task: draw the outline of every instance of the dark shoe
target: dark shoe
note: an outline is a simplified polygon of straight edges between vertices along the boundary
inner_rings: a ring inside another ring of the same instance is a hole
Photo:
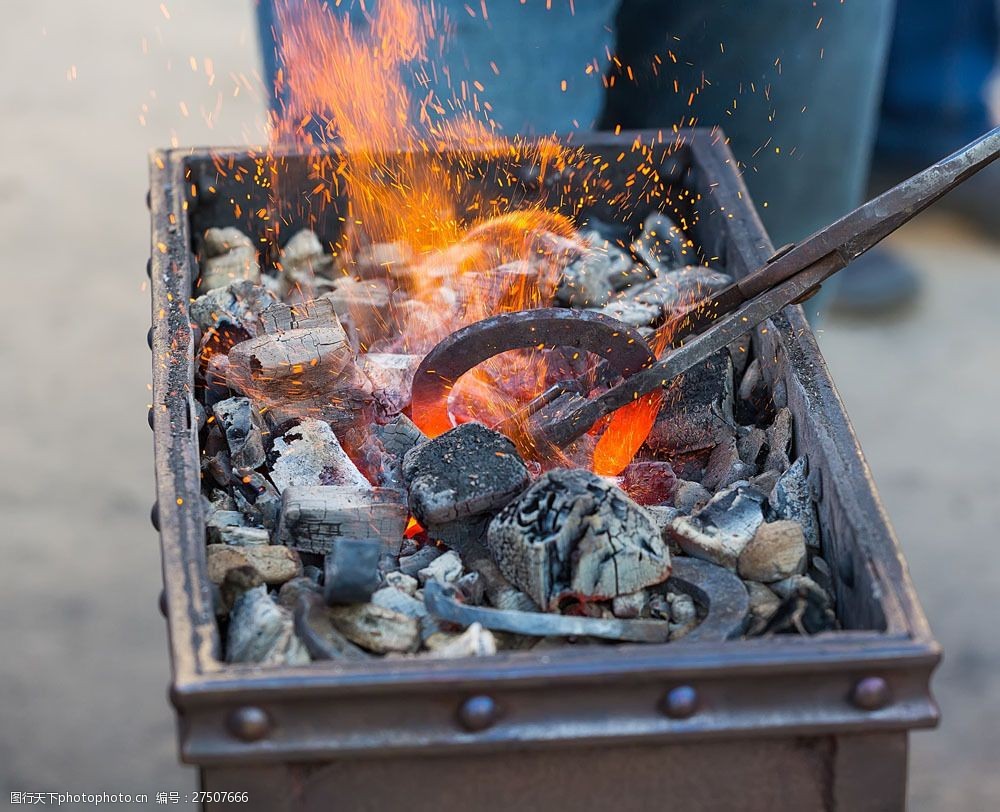
[[[834,277],[835,285],[829,305],[831,313],[856,317],[875,317],[902,310],[913,304],[918,298],[922,287],[919,275],[906,261],[887,249],[875,248],[860,257]]]

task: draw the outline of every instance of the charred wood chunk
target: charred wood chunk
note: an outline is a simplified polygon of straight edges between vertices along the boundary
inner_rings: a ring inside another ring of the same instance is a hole
[[[368,353],[361,356],[359,365],[361,370],[372,383],[375,400],[384,415],[395,415],[400,413],[410,405],[414,375],[422,359],[419,355],[383,353]]]
[[[259,332],[261,315],[270,307],[278,302],[276,297],[264,287],[246,279],[240,279],[210,291],[194,300],[189,307],[189,316],[192,322],[204,331],[218,327],[223,324],[229,324],[245,329],[252,337]]]
[[[664,401],[646,443],[648,447],[659,454],[668,455],[682,454],[700,449],[714,448],[719,442],[733,434],[733,381],[732,362],[727,350],[723,349],[685,373],[667,390]]]
[[[606,600],[665,581],[671,570],[669,553],[652,516],[620,490],[594,474],[583,470],[556,469],[541,476],[522,496],[499,513],[490,524],[487,536],[489,550],[504,576],[541,606],[555,611],[566,598],[588,601]]]
[[[644,220],[638,236],[631,246],[632,252],[649,267],[658,273],[664,273],[688,265],[697,264],[697,252],[694,244],[670,218],[659,212],[654,212]]]
[[[302,574],[302,564],[298,554],[293,550],[281,545],[257,545],[240,547],[223,544],[209,544],[206,549],[208,579],[214,583],[222,583],[230,570],[249,565],[259,572],[264,582],[273,585],[281,584]]]
[[[589,308],[602,306],[608,302],[615,291],[620,289],[622,280],[626,278],[635,265],[634,261],[625,251],[612,244],[605,243],[591,247],[564,269],[555,293],[555,299],[558,304],[567,307]]]
[[[776,414],[771,426],[766,430],[766,437],[769,450],[764,465],[765,470],[774,470],[782,473],[789,468],[793,437],[793,418],[791,412],[788,408],[781,408]]]
[[[647,461],[634,462],[626,467],[621,476],[621,488],[637,503],[645,506],[670,504],[677,486],[678,480],[671,465],[664,461]]]
[[[495,511],[523,491],[529,481],[528,472],[514,445],[508,438],[477,423],[466,423],[410,450],[404,457],[402,472],[412,513],[423,526],[442,525],[460,519]]]
[[[260,405],[321,417],[333,423],[349,425],[360,419],[364,409],[372,402],[372,384],[356,366],[343,329],[337,326],[289,330],[281,333],[261,335],[238,344],[230,350],[227,382],[230,388],[249,397]]]
[[[306,648],[313,660],[351,660],[356,661],[368,659],[372,656],[357,646],[341,633],[333,623],[327,608],[318,594],[300,593],[293,607],[295,632]]]
[[[744,462],[740,457],[735,436],[730,435],[721,440],[712,452],[707,463],[702,479],[702,484],[710,490],[714,490],[726,488],[738,481],[746,480],[758,473],[755,464]]]
[[[201,295],[218,288],[224,287],[236,280],[248,280],[255,284],[260,282],[260,270],[256,247],[250,238],[235,228],[210,228],[204,233],[200,278],[197,285],[197,294]]]
[[[402,272],[413,260],[413,249],[407,241],[374,243],[361,247],[355,256],[356,272],[362,279],[389,278],[398,273]]]
[[[367,650],[381,654],[392,652],[414,652],[419,648],[420,642],[419,624],[417,619],[387,608],[370,603],[337,607],[330,607],[328,611],[332,624],[349,640]]]
[[[265,332],[269,334],[278,334],[292,330],[322,328],[343,329],[331,302],[323,297],[316,299],[294,304],[277,303],[269,307],[262,313],[261,322]]]
[[[769,502],[777,517],[797,522],[802,528],[807,546],[818,550],[821,544],[819,523],[810,485],[807,477],[808,471],[808,459],[803,455],[778,479],[769,497]]]
[[[463,632],[459,634],[439,633],[430,637],[426,642],[428,649],[432,652],[431,656],[442,659],[450,659],[466,657],[494,656],[497,652],[497,642],[493,633],[478,623],[473,623]]]
[[[763,633],[786,633],[815,634],[836,629],[837,619],[832,607],[830,596],[808,576],[798,575],[770,584],[771,589],[783,600],[763,629]]]
[[[236,468],[257,469],[265,463],[265,454],[262,431],[262,421],[259,413],[250,400],[244,397],[235,397],[216,403],[212,410],[215,417],[224,433],[229,450],[232,465]]]
[[[379,488],[363,491],[353,486],[322,486],[318,487],[289,487],[283,492],[281,513],[277,533],[278,541],[300,551],[327,555],[340,538],[379,538],[387,551],[394,554],[399,552],[408,515],[401,491]]]
[[[692,516],[680,516],[671,523],[669,533],[687,555],[705,560],[735,571],[739,557],[763,521],[763,495],[748,486],[736,486],[717,494],[702,508]]]
[[[394,466],[394,470],[397,475],[395,478],[402,482],[402,461],[408,451],[421,443],[426,442],[427,438],[415,424],[406,416],[401,414],[396,416],[386,424],[373,426],[373,432],[387,453],[399,461]]]
[[[329,485],[350,486],[360,490],[370,490],[372,486],[342,448],[336,436],[328,424],[320,420],[307,419],[290,429],[274,442],[273,451],[276,457],[271,469],[271,479],[281,492],[290,487],[308,487]]]
[[[257,663],[291,665],[307,664],[310,660],[309,653],[294,633],[294,622],[291,612],[275,603],[259,575],[252,567],[244,566],[228,572],[221,589],[224,602],[230,609],[225,658],[228,663]]]
[[[388,286],[384,282],[373,280],[359,281],[351,277],[344,277],[336,280],[332,291],[319,298],[329,301],[345,329],[355,350],[366,350],[387,334],[392,323],[390,311],[390,294]]]
[[[806,544],[801,526],[796,522],[785,520],[761,524],[750,541],[740,554],[738,562],[739,575],[745,579],[767,583],[782,580],[791,576],[804,573],[806,568]]]
[[[368,601],[380,583],[379,558],[384,546],[380,539],[341,538],[336,541],[325,559],[324,598],[329,605],[360,603]]]
[[[653,280],[632,288],[622,295],[620,300],[657,308],[658,317],[661,318],[681,309],[689,307],[732,284],[732,278],[725,274],[704,266],[692,265],[662,275]]]
[[[281,498],[278,492],[268,479],[258,472],[245,469],[240,473],[231,469],[234,499],[239,510],[251,517],[254,524],[272,529],[276,526],[280,510]]]
[[[322,244],[315,232],[304,228],[292,236],[280,251],[279,274],[277,279],[282,297],[304,301],[312,298],[316,289],[317,273],[329,273],[332,263],[332,258],[324,254]]]

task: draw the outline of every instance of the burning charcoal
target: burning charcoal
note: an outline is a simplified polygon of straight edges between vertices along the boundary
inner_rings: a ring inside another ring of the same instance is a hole
[[[416,578],[399,571],[385,573],[385,581],[387,585],[412,597],[416,593],[419,584]]]
[[[443,554],[443,551],[434,545],[429,545],[422,548],[415,553],[409,556],[401,556],[399,571],[407,576],[416,577],[418,573]]]
[[[321,271],[328,272],[332,260],[324,254],[322,245],[317,235],[311,230],[303,229],[292,236],[281,251],[279,281],[282,298],[292,295],[304,300],[311,298],[315,291],[316,283],[316,274]]]
[[[744,579],[768,583],[780,580],[805,571],[806,557],[806,548],[804,536],[801,528],[796,522],[782,521],[761,524],[751,540],[740,554],[738,562],[738,573]]]
[[[631,246],[632,252],[649,267],[659,273],[663,273],[697,262],[696,252],[692,242],[667,216],[655,211],[647,217],[641,227],[640,234]]]
[[[346,606],[332,607],[328,611],[331,622],[347,639],[367,650],[381,654],[392,652],[416,652],[420,643],[419,627],[417,620],[399,612],[370,603]]]
[[[235,228],[210,228],[204,233],[203,255],[200,278],[197,287],[198,295],[223,287],[236,280],[248,280],[255,284],[260,282],[260,268],[257,258],[256,248],[250,238]]]
[[[676,509],[685,514],[693,513],[703,507],[712,497],[711,493],[699,483],[679,479],[675,488],[673,504]]]
[[[276,297],[264,287],[245,279],[240,279],[210,291],[191,302],[189,308],[189,319],[203,331],[218,327],[222,324],[228,323],[246,330],[251,337],[259,332],[261,314],[268,308],[277,303]]]
[[[661,320],[662,312],[657,306],[638,302],[626,296],[601,307],[598,312],[634,327],[645,327],[654,325]]]
[[[329,301],[348,334],[352,346],[355,350],[371,348],[378,340],[386,336],[389,326],[392,322],[390,310],[390,294],[388,286],[382,281],[373,280],[359,281],[351,277],[342,277],[335,280],[333,290],[319,298]]]
[[[261,429],[262,423],[259,413],[248,398],[236,397],[216,403],[213,407],[213,413],[225,435],[232,464],[237,469],[257,469],[265,463],[265,454]]]
[[[358,490],[367,491],[373,488],[344,451],[330,426],[321,420],[306,419],[274,441],[273,452],[278,455],[271,469],[270,478],[282,493],[290,487],[335,486],[350,486]]]
[[[230,388],[251,398],[260,405],[319,416],[334,424],[348,426],[364,419],[364,410],[372,401],[372,384],[355,365],[352,352],[342,327],[335,326],[290,330],[274,334],[265,334],[238,344],[230,350],[227,382]]]
[[[447,583],[455,582],[463,575],[463,562],[455,551],[451,550],[438,557],[425,567],[418,571],[417,576],[419,581],[422,585],[432,579]]]
[[[374,427],[374,431],[385,448],[389,453],[401,459],[405,456],[406,452],[420,443],[426,442],[427,438],[406,415],[396,415],[393,419],[384,425]]]
[[[734,372],[735,376],[741,380],[751,359],[751,344],[749,336],[743,336],[731,343],[728,347],[729,354],[733,362]]]
[[[539,605],[555,611],[568,595],[584,601],[604,600],[664,581],[670,575],[670,558],[653,517],[620,490],[588,471],[556,469],[541,476],[521,497],[499,513],[490,524],[487,537],[490,552],[505,577],[528,594]]]
[[[257,572],[251,567],[242,567],[228,572],[222,590],[227,605],[231,606],[226,648],[226,661],[230,663],[261,663],[287,665],[303,665],[310,661],[309,654],[294,632],[294,623],[291,613],[274,602]]]
[[[790,464],[789,455],[792,444],[792,415],[789,409],[783,408],[777,412],[771,426],[765,431],[769,450],[764,466],[766,470],[774,470],[780,472],[786,471]]]
[[[799,575],[771,584],[770,588],[782,598],[781,604],[763,630],[764,634],[772,633],[795,632],[802,634],[815,634],[836,629],[837,622],[829,597],[826,592],[807,576]]]
[[[395,415],[400,413],[410,405],[411,393],[414,375],[423,356],[382,353],[368,353],[360,357],[360,369],[372,383],[375,400],[385,415]]]
[[[820,546],[819,523],[811,493],[811,489],[807,478],[808,466],[807,458],[803,455],[778,479],[769,497],[770,504],[778,518],[797,522],[802,528],[806,543],[810,547],[818,550]]]
[[[642,590],[624,595],[616,596],[612,601],[611,609],[614,616],[621,618],[632,618],[649,617],[649,608],[650,598],[648,590]]]
[[[689,595],[681,593],[667,593],[667,599],[670,606],[670,613],[671,621],[669,625],[671,641],[682,638],[698,625],[697,609],[693,600]]]
[[[471,605],[478,605],[482,604],[485,594],[486,585],[483,576],[477,571],[473,571],[461,576],[455,583],[467,603]]]
[[[735,572],[739,555],[750,541],[763,519],[762,496],[748,487],[740,486],[718,493],[700,510],[690,517],[682,516],[672,522],[669,532],[687,555],[709,561]]]
[[[254,523],[273,530],[277,524],[281,506],[281,498],[274,486],[260,472],[244,469],[238,477],[234,477],[234,498],[240,511],[254,518]]]
[[[388,243],[374,243],[363,247],[355,254],[356,272],[362,279],[383,278],[389,278],[398,273],[413,261],[413,252],[411,246],[405,242],[390,242]]]
[[[209,544],[206,549],[208,579],[214,583],[222,583],[228,571],[240,567],[251,566],[259,572],[264,582],[270,585],[278,585],[302,574],[302,562],[295,551],[281,545],[259,545],[238,547],[221,544]]]
[[[664,461],[642,461],[630,463],[621,474],[621,488],[638,504],[646,506],[668,504],[673,497],[678,481],[670,464]]]
[[[401,492],[388,489],[378,488],[362,491],[352,484],[347,486],[289,487],[282,494],[281,513],[276,536],[280,542],[300,551],[327,555],[338,540],[345,537],[362,538],[380,538],[386,551],[396,553],[400,546],[408,516]]]
[[[725,348],[687,372],[667,390],[664,401],[646,443],[657,454],[670,456],[713,447],[733,434],[733,386],[732,363]]]
[[[702,485],[711,490],[724,489],[736,482],[746,479],[756,474],[757,470],[755,465],[746,463],[742,461],[738,452],[736,438],[731,435],[721,441],[713,450],[710,456],[702,478]]]
[[[769,587],[764,584],[752,581],[746,581],[745,585],[749,594],[751,620],[747,635],[753,636],[760,633],[765,627],[767,623],[774,615],[781,604],[781,600]]]
[[[492,632],[484,628],[480,623],[473,623],[461,634],[454,635],[438,634],[428,639],[427,644],[434,658],[449,659],[471,657],[494,656],[497,652],[497,642]]]
[[[255,547],[270,545],[270,533],[263,528],[240,526],[225,526],[218,528],[217,538],[220,543],[238,547]]]
[[[420,443],[424,442],[428,439],[413,422],[403,414],[399,414],[384,425],[375,425],[372,429],[373,434],[386,453],[388,459],[383,458],[383,469],[380,473],[380,483],[388,487],[402,486],[402,462],[406,452]]]
[[[381,541],[377,539],[363,539],[344,537],[337,540],[325,558],[324,591],[324,599],[328,605],[360,603],[367,602],[379,585],[380,575],[378,567],[379,557],[382,547]]]
[[[313,660],[352,660],[356,661],[368,659],[372,656],[355,645],[333,624],[328,610],[320,596],[316,593],[300,592],[293,607],[295,632],[304,645]]]
[[[429,531],[433,525],[442,525],[464,518],[492,512],[506,504],[526,487],[529,481],[528,472],[515,447],[508,438],[477,423],[466,423],[410,450],[405,456],[403,464],[403,478],[407,487],[410,509],[417,521]]]
[[[337,330],[342,328],[331,301],[323,297],[294,304],[277,303],[267,308],[261,315],[261,325],[267,334],[278,334],[293,330],[302,330],[324,328]]]
[[[628,290],[628,299],[638,304],[657,308],[659,319],[708,297],[732,284],[732,279],[727,275],[703,266],[691,265],[659,276],[652,280]]]
[[[631,257],[624,251],[612,244],[605,243],[588,249],[577,259],[566,266],[555,292],[555,299],[558,304],[565,307],[585,308],[602,306],[608,302],[614,290],[618,290],[619,278],[629,273],[635,265]]]

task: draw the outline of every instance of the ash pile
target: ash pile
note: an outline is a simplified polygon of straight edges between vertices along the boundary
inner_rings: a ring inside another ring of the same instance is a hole
[[[604,312],[648,337],[672,314],[731,283],[731,278],[663,214],[652,214],[634,233],[593,221],[569,235],[538,230],[525,237],[519,260],[502,262],[489,233],[477,233],[476,251],[494,262],[463,267],[453,250],[419,258],[404,244],[373,243],[335,254],[311,230],[297,233],[268,261],[268,251],[234,228],[210,229],[199,239],[199,277],[189,311],[200,351],[195,394],[199,420],[208,569],[227,662],[303,664],[313,660],[358,660],[376,657],[462,657],[549,646],[715,639],[785,633],[813,634],[837,629],[831,570],[824,559],[807,458],[794,456],[792,416],[780,392],[770,391],[746,337],[673,382],[642,448],[618,477],[592,473],[599,427],[544,461],[523,458],[509,437],[492,429],[524,403],[569,379],[595,379],[595,360],[561,348],[509,352],[456,382],[448,402],[456,426],[429,439],[410,410],[413,376],[424,355],[454,330],[494,313],[548,305]]]

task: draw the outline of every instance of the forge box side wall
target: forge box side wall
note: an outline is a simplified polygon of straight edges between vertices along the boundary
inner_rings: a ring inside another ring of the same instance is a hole
[[[199,206],[201,214],[233,209],[225,195],[191,197],[190,190],[213,179],[197,177],[211,163],[208,152],[156,152],[151,159],[154,426],[158,506],[173,676],[171,695],[179,714],[182,757],[199,765],[322,760],[329,757],[488,751],[497,749],[635,742],[907,729],[935,723],[937,714],[927,683],[939,656],[846,416],[799,307],[790,308],[753,337],[771,385],[783,385],[795,418],[797,451],[809,453],[819,494],[825,548],[837,575],[843,619],[854,630],[804,638],[789,637],[687,645],[600,647],[549,652],[543,657],[527,651],[478,660],[386,662],[357,667],[318,663],[304,669],[223,665],[206,573],[197,438],[192,418],[194,348],[186,309],[194,272],[191,208]],[[772,249],[719,132],[691,131],[673,158],[668,177],[682,175],[703,197],[696,237],[724,253],[728,269],[739,274],[767,259]],[[454,723],[454,712],[462,697],[481,692],[491,693],[505,710],[501,722],[482,734],[467,734]],[[242,742],[228,731],[230,714],[249,703],[263,707],[273,721],[272,734],[257,742]],[[698,686],[706,710],[685,721],[667,718],[659,709],[664,690],[681,682]],[[874,713],[855,709],[847,699],[857,678],[874,674],[888,680],[894,701]],[[655,134],[596,135],[589,146],[609,153],[626,149],[636,136],[653,144]]]

